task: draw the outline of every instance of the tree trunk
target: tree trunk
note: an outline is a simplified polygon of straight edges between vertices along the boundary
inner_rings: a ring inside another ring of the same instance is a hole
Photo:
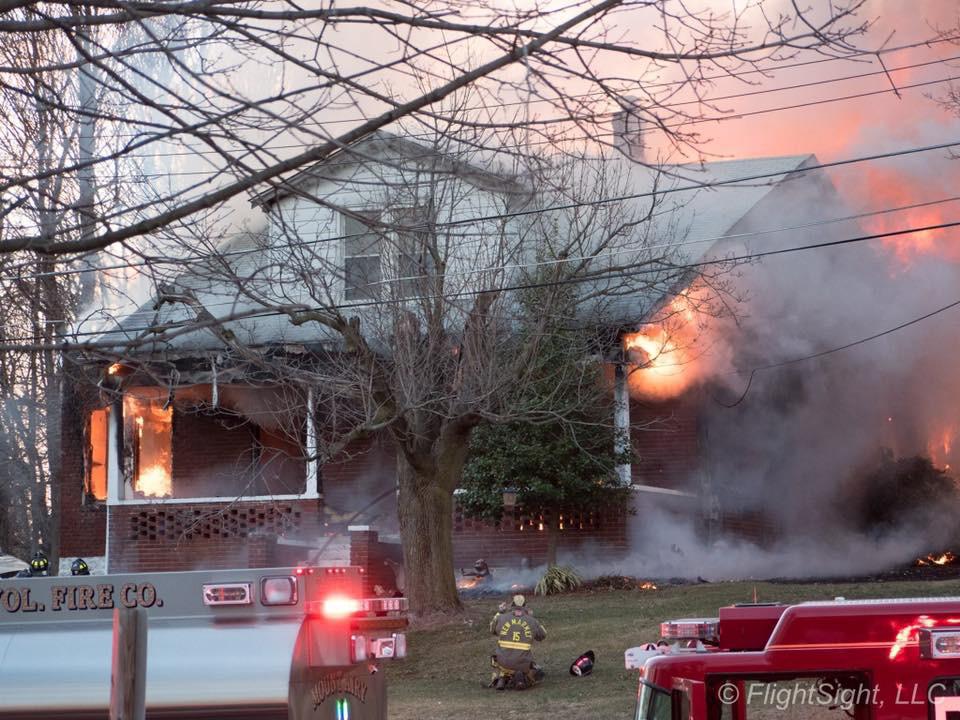
[[[450,460],[448,453],[437,453],[448,460],[432,463],[430,472],[413,466],[403,453],[398,453],[398,480],[399,486],[398,513],[405,568],[405,593],[409,600],[411,612],[415,615],[462,610],[454,574],[452,529],[453,491],[458,483],[464,463],[458,458],[467,454],[463,452],[453,454],[459,457]]]
[[[557,565],[557,552],[559,536],[559,530],[556,524],[557,521],[552,512],[544,514],[544,528],[546,535],[547,546],[546,549],[546,563],[548,568],[552,567]]]

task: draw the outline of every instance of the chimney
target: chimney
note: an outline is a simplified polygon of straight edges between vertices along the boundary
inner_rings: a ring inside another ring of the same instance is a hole
[[[612,126],[615,149],[625,157],[636,162],[644,162],[644,148],[642,122],[639,113],[639,101],[636,97],[626,96],[620,102],[620,110],[614,113],[612,121]]]

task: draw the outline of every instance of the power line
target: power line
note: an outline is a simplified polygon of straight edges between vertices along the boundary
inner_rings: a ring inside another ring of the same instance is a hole
[[[960,195],[936,200],[926,201],[793,225],[760,230],[643,246],[641,251],[667,250],[702,244],[714,244],[722,241],[739,240],[785,232],[789,232],[929,207],[960,201]],[[322,240],[272,244],[267,249],[255,248],[174,258],[157,258],[96,268],[82,268],[26,274],[18,274],[11,278],[20,281],[98,272],[132,269],[160,264],[181,265],[213,259],[251,254],[259,254],[280,249],[294,249],[324,241]],[[466,276],[489,272],[538,268],[584,261],[604,260],[638,252],[638,248],[625,248],[618,251],[532,262],[489,266],[464,271],[444,272],[444,278]],[[426,280],[429,276],[420,275],[386,279],[369,285],[387,285],[408,281]],[[232,305],[231,301],[211,304],[206,308]],[[145,313],[136,311],[126,314],[128,318]],[[364,234],[353,234],[342,237],[347,238],[359,236]],[[62,320],[49,322],[67,322]]]
[[[794,173],[804,173],[817,170],[951,148],[960,145],[959,141],[910,148],[882,153],[801,166],[791,170],[762,173],[684,186],[678,186],[593,200],[562,204],[539,208],[433,223],[434,228],[454,227],[475,223],[492,222],[517,217],[524,217],[551,212],[562,211],[677,193],[711,189],[776,178],[784,178]],[[366,236],[368,232],[361,232],[309,240],[304,240],[286,244],[287,247],[309,246]],[[124,269],[162,263],[178,263],[183,261],[167,258],[150,258],[136,264],[120,264],[107,269]],[[207,254],[199,259],[210,259],[237,255],[263,252],[261,248]],[[62,275],[78,274],[86,272],[97,272],[99,268],[80,268],[56,272]],[[45,277],[39,274],[35,277]]]
[[[787,106],[777,107],[755,111],[711,118],[692,119],[678,122],[665,127],[679,127],[706,122],[719,122],[782,111],[802,108],[866,97],[893,92],[897,93],[899,89],[912,89],[960,79],[954,76],[942,79],[918,83],[876,91],[849,95]],[[211,176],[210,179],[226,172],[226,167],[214,168],[208,172],[198,171],[190,172],[129,176],[130,179],[168,178],[178,176]],[[929,46],[941,42],[954,41],[958,38],[939,38],[888,49],[882,52],[894,52],[898,50],[912,47]],[[568,142],[574,138],[563,138],[559,139],[549,139],[528,143],[530,146]],[[29,177],[15,182],[12,186],[21,185],[25,182],[29,182]],[[248,149],[241,158],[250,158],[254,153]],[[865,52],[861,54],[879,57],[880,53],[875,52],[869,53]],[[595,137],[611,137],[613,133],[602,133]],[[824,58],[810,63],[821,61],[834,60],[841,58]],[[822,84],[832,80],[816,81],[810,84]],[[572,118],[567,122],[578,122],[578,119]],[[293,145],[289,147],[303,147],[299,145]],[[117,214],[130,211],[126,209]],[[125,156],[121,151],[119,157]],[[213,151],[208,152],[219,154]]]
[[[921,322],[954,308],[960,306],[960,299],[893,327],[863,338],[832,348],[807,355],[756,367],[751,369],[746,387],[738,399],[729,405],[713,397],[715,402],[726,408],[734,408],[743,402],[750,390],[755,376],[759,372],[779,368],[819,358],[843,351],[872,341],[894,333]]]
[[[869,77],[886,76],[891,73],[920,68],[960,60],[960,54],[949,57],[850,75],[725,95],[663,104],[659,107],[671,109],[687,105],[706,105],[729,100],[814,87]],[[214,149],[199,149],[146,154],[124,153],[123,158],[151,159],[177,157],[215,156],[219,157],[223,154]],[[543,119],[539,122],[551,123],[561,121],[593,121],[614,116],[615,112],[593,113],[579,117],[559,117]],[[110,178],[126,177],[134,179],[208,174],[201,171],[146,175],[114,176]],[[722,116],[682,122],[684,126],[696,122],[715,122],[727,119],[737,119],[743,115]],[[358,118],[309,123],[318,127],[363,121]],[[503,108],[523,103],[519,101],[512,103],[489,104],[465,109],[470,110]],[[304,142],[268,146],[269,151],[303,148]],[[607,93],[596,91],[591,93],[572,95],[568,99],[580,99],[594,96],[606,97]],[[403,137],[419,138],[433,136],[428,132],[406,132]],[[530,104],[556,101],[548,98],[536,98],[525,102]],[[793,105],[757,111],[765,113],[785,109],[795,109]],[[252,156],[255,152],[247,148],[238,148],[244,158]],[[956,78],[929,81],[932,85],[950,81]],[[18,166],[7,165],[0,168],[8,170],[17,170]],[[874,94],[884,94],[893,90],[887,88],[882,91],[875,91]],[[896,89],[910,89],[917,86],[905,85]],[[110,138],[128,137],[125,135],[114,135]],[[838,100],[827,99],[819,102],[833,102]],[[299,123],[296,128],[301,129],[305,123]],[[683,85],[687,81],[676,81]],[[261,146],[256,151],[264,151]],[[223,152],[231,152],[225,148]]]
[[[461,291],[450,293],[316,306],[290,305],[284,310],[257,309],[175,327],[171,323],[159,328],[163,332],[173,330],[172,337],[157,339],[158,326],[150,326],[74,332],[69,337],[83,337],[139,333],[154,333],[154,343],[185,334],[177,331],[194,332],[223,325],[229,322],[266,317],[277,317],[314,311],[338,311],[433,300],[449,300],[486,294],[597,282],[663,272],[684,272],[704,267],[720,265],[733,265],[763,258],[861,243],[873,240],[960,227],[960,221],[943,223],[863,235],[847,238],[731,256],[676,265],[668,263],[649,261],[627,264],[617,269],[585,276]],[[72,350],[119,347],[135,344],[129,337],[126,341],[114,343],[66,343],[44,347],[53,350]],[[0,350],[31,349],[35,346],[18,346],[0,342]]]
[[[960,80],[960,76],[955,75],[946,77],[846,95],[717,116],[694,118],[665,123],[659,127],[666,129],[677,129],[707,123],[718,123],[781,112],[861,99],[880,95],[895,94],[907,90],[917,89]],[[119,175],[111,175],[109,181],[123,180],[138,181],[189,177],[214,178],[221,175],[230,175],[228,166],[215,165],[208,170],[176,171]],[[566,135],[496,147],[492,152],[503,152],[530,147],[553,146],[578,140],[597,139],[616,139],[615,133],[611,131],[579,135]],[[593,122],[614,113],[602,113],[586,118],[555,118],[544,122],[566,122],[576,124],[583,122]],[[324,163],[325,167],[331,168],[355,164],[357,159],[345,159]],[[229,150],[225,149],[221,152],[210,150],[186,153],[192,155],[213,155],[220,157]],[[303,148],[305,143],[270,147],[268,151]],[[27,178],[6,183],[11,187],[21,186],[32,178]],[[427,159],[436,155],[426,151],[422,156],[409,157],[408,160]],[[246,149],[237,159],[250,159],[255,153]],[[410,137],[428,137],[429,133],[414,134]],[[154,156],[138,156],[147,159],[164,156],[160,154]],[[128,158],[133,156],[121,153],[120,158]],[[815,86],[823,83],[815,82],[807,85]],[[690,101],[708,103],[712,100]],[[470,141],[463,141],[467,145],[471,145]],[[121,210],[119,215],[128,210]]]

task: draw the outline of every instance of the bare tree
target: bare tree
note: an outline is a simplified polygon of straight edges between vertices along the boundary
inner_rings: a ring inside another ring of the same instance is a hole
[[[99,118],[110,111],[110,101],[95,72],[63,37],[49,30],[41,33],[10,33],[0,48],[0,66],[30,71],[10,72],[0,86],[0,102],[9,121],[0,128],[0,152],[6,172],[11,168],[37,176],[37,181],[9,191],[12,199],[0,218],[0,236],[35,230],[67,240],[83,238],[93,232],[98,217],[134,196],[136,166],[129,160],[95,163],[98,151],[105,151],[112,145]],[[0,321],[4,338],[49,346],[40,352],[5,352],[1,357],[0,400],[3,404],[4,502],[4,548],[24,557],[37,548],[51,552],[55,567],[58,531],[56,479],[59,475],[61,386],[63,370],[59,352],[53,349],[81,311],[103,300],[108,278],[99,272],[99,252],[59,260],[51,255],[23,250],[5,254],[0,262]],[[42,12],[30,10],[23,17],[43,17]],[[79,165],[83,168],[73,175],[63,169]],[[124,190],[119,188],[121,171]]]
[[[228,351],[230,366],[244,368],[249,377],[271,377],[302,392],[298,406],[314,405],[319,429],[316,457],[327,462],[360,438],[386,434],[397,449],[400,527],[406,567],[406,590],[417,613],[458,607],[453,576],[452,537],[453,493],[459,485],[473,429],[482,423],[581,423],[583,407],[603,396],[610,407],[610,384],[603,379],[603,363],[620,355],[619,326],[650,314],[656,301],[688,276],[677,251],[664,243],[677,232],[658,194],[658,172],[620,157],[558,155],[547,158],[517,151],[491,153],[477,148],[498,145],[478,131],[465,142],[438,123],[430,142],[379,134],[290,179],[290,191],[259,196],[269,220],[267,228],[163,284],[163,302],[183,304],[182,314],[200,322],[229,305],[230,316],[211,326]],[[307,354],[284,355],[275,349],[299,344],[309,349]],[[608,202],[639,187],[648,189],[638,199]]]
[[[721,111],[702,94],[709,78],[766,68],[802,50],[841,55],[854,52],[848,41],[865,27],[854,16],[864,0],[831,5],[826,11],[775,13],[761,1],[723,16],[663,0],[578,2],[561,8],[511,11],[480,3],[467,14],[459,4],[303,8],[296,4],[234,2],[130,3],[117,0],[83,0],[69,3],[5,2],[0,9],[0,36],[7,38],[53,34],[75,48],[100,86],[124,104],[99,114],[126,142],[94,159],[80,158],[54,174],[71,176],[124,154],[195,158],[203,172],[181,178],[154,197],[129,202],[97,217],[93,229],[85,215],[74,224],[80,238],[33,227],[5,234],[0,250],[30,249],[58,254],[100,250],[177,223],[191,223],[199,214],[266,183],[282,185],[285,174],[330,156],[340,148],[403,119],[430,124],[441,115],[436,103],[468,86],[490,112],[481,123],[488,128],[525,124],[546,145],[573,136],[598,138],[598,120],[629,96],[635,119],[666,131],[677,147],[694,147],[699,139],[692,122]],[[24,168],[3,178],[0,192],[14,195],[55,173]],[[72,67],[70,60],[41,67],[25,61],[7,67],[0,78]],[[112,32],[131,28],[142,41],[116,44]],[[679,106],[673,98],[685,90],[701,102]],[[147,55],[158,64],[147,73],[133,59]],[[409,78],[442,78],[424,90]],[[535,113],[515,112],[519,104],[535,103]],[[649,82],[666,74],[677,79],[671,82]],[[126,113],[130,107],[149,108],[150,112]],[[264,79],[248,90],[250,76]],[[361,48],[377,48],[372,56]]]
[[[328,459],[355,437],[386,432],[399,450],[400,511],[409,593],[418,612],[457,607],[450,551],[451,504],[473,428],[482,422],[562,420],[569,412],[561,399],[530,393],[538,346],[563,328],[571,360],[555,368],[595,394],[593,363],[616,341],[602,332],[622,308],[673,288],[680,272],[671,254],[648,240],[662,230],[655,201],[610,202],[635,191],[636,172],[656,191],[654,171],[629,145],[619,171],[583,156],[614,144],[606,128],[612,111],[627,125],[657,128],[677,150],[698,151],[697,121],[721,111],[703,94],[711,77],[768,69],[802,50],[840,56],[856,52],[849,41],[865,28],[855,15],[864,0],[832,5],[825,11],[766,12],[762,0],[738,12],[720,16],[664,0],[602,0],[528,11],[459,3],[305,8],[295,4],[198,0],[170,3],[81,0],[69,3],[0,2],[0,40],[20,53],[0,67],[0,89],[34,98],[45,72],[61,80],[79,65],[105,102],[90,104],[90,94],[47,94],[49,106],[108,129],[114,141],[91,153],[87,143],[52,167],[13,159],[0,177],[1,253],[29,252],[58,267],[86,253],[122,248],[140,259],[163,301],[190,307],[190,323],[156,326],[134,341],[73,344],[118,353],[197,331],[213,330],[239,363],[263,369],[301,389],[324,421],[317,456]],[[126,159],[166,163],[149,193],[115,194],[108,205],[89,172]],[[266,317],[283,319],[271,341],[310,340],[312,362],[292,362],[243,336],[241,320]],[[216,222],[252,190],[271,219],[266,235],[220,238],[237,230]],[[48,36],[72,49],[76,60],[30,58],[22,49]],[[25,202],[39,190],[56,224],[25,224]],[[520,293],[538,291],[540,311],[517,333]],[[59,349],[52,336],[41,336],[22,347]],[[77,188],[66,195],[49,192],[51,182]],[[675,103],[681,92],[700,102]]]

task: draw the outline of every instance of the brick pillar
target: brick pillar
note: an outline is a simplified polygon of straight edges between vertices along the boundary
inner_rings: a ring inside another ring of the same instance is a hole
[[[371,577],[371,561],[376,553],[376,546],[378,542],[378,533],[371,530],[369,526],[362,525],[348,527],[350,542],[350,565],[362,568],[364,572],[363,593],[368,596],[373,595],[373,583]]]
[[[369,597],[385,595],[392,596],[397,592],[397,576],[393,566],[398,564],[388,559],[388,554],[379,540],[378,532],[370,530],[369,526],[349,526],[348,531],[350,535],[350,564],[361,568],[364,573],[364,593]]]

